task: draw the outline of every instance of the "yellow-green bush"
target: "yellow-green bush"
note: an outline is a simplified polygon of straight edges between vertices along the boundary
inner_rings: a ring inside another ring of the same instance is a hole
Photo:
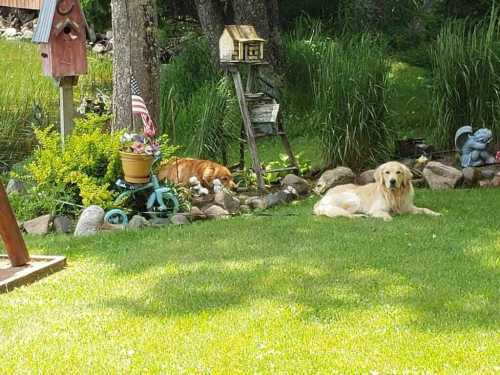
[[[95,204],[107,207],[112,203],[114,193],[109,189],[120,173],[120,165],[119,154],[121,133],[110,134],[107,130],[108,117],[92,115],[85,119],[76,121],[74,132],[66,141],[63,149],[59,135],[52,127],[34,130],[39,144],[33,155],[33,160],[26,166],[26,170],[40,188],[64,187],[66,192],[71,192],[77,203],[81,203],[85,206]]]

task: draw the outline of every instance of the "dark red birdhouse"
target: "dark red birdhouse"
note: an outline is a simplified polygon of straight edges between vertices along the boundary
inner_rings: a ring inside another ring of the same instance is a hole
[[[87,73],[86,38],[88,26],[80,4],[78,0],[44,0],[40,13],[39,19],[35,33],[33,37],[33,42],[40,44],[44,73],[57,79],[82,75]]]

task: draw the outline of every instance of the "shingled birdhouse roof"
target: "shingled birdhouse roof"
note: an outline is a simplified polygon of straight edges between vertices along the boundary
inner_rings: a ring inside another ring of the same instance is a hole
[[[257,33],[254,26],[246,25],[229,25],[225,27],[225,28],[233,40],[240,42],[245,42],[254,41],[265,42],[265,39],[262,39]]]

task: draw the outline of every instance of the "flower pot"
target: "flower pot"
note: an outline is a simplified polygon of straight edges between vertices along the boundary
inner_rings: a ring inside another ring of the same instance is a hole
[[[150,179],[150,174],[154,159],[152,155],[141,154],[137,154],[124,152],[120,152],[120,154],[124,176],[125,181],[129,183],[138,184],[148,183]]]

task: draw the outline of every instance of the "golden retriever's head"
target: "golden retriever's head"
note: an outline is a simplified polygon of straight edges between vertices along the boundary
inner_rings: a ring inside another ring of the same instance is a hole
[[[383,186],[387,189],[393,191],[406,188],[410,186],[413,176],[409,168],[402,164],[398,162],[389,162],[384,164],[377,168],[374,176],[377,183]]]
[[[212,187],[213,181],[217,179],[221,181],[224,186],[225,187],[232,190],[236,189],[237,185],[234,182],[233,176],[229,169],[223,166],[219,165],[206,169],[205,174],[203,179],[207,186]]]

